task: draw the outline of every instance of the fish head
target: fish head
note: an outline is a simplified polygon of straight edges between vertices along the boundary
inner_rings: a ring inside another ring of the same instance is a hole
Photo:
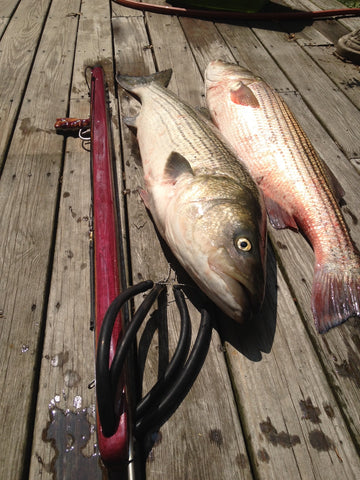
[[[214,208],[212,213],[217,219],[222,218],[222,230],[219,228],[217,237],[209,254],[208,261],[210,269],[223,280],[228,294],[237,305],[236,308],[224,306],[222,308],[230,317],[237,321],[242,322],[247,315],[258,310],[263,302],[265,285],[266,251],[266,223],[263,216],[254,217],[239,204],[223,204]]]
[[[223,312],[236,321],[241,322],[251,313],[257,311],[261,306],[264,296],[266,257],[266,218],[265,209],[255,193],[244,187],[240,189],[235,181],[231,182],[227,179],[207,180],[207,185],[202,186],[207,190],[198,200],[194,200],[194,195],[186,205],[186,215],[184,215],[181,229],[183,234],[187,239],[186,252],[178,252],[178,257],[195,281],[214,303],[218,305]]]
[[[206,89],[214,87],[221,83],[225,84],[229,84],[241,81],[245,84],[253,83],[257,78],[252,72],[245,67],[232,63],[227,62],[220,60],[214,60],[209,63],[205,71],[205,83]]]
[[[206,98],[209,109],[215,123],[217,117],[222,115],[230,106],[238,105],[247,106],[254,108],[259,107],[259,103],[251,88],[251,85],[260,81],[254,74],[244,67],[229,63],[220,60],[216,60],[209,63],[205,72],[205,80]]]

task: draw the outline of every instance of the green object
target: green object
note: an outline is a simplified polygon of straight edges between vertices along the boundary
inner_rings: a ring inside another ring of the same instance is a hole
[[[268,0],[168,0],[168,3],[180,7],[198,8],[207,9],[223,10],[240,12],[249,13],[254,13],[259,11],[264,5],[268,3]]]

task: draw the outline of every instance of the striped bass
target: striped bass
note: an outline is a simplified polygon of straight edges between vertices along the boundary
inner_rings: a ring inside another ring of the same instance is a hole
[[[270,86],[244,68],[218,60],[210,63],[205,73],[207,103],[214,122],[236,150],[263,192],[270,222],[277,229],[288,227],[296,230],[301,229],[312,245],[315,256],[314,276],[312,290],[312,310],[317,330],[322,333],[354,316],[360,316],[360,255],[351,238],[338,204],[344,193],[341,187],[324,162],[319,158],[309,140],[283,100]]]
[[[133,77],[118,75],[117,80],[121,87],[138,97],[142,103],[140,113],[134,119],[127,119],[128,124],[136,127],[137,135],[144,172],[145,190],[140,192],[145,205],[150,211],[160,233],[182,265],[202,290],[232,319],[241,322],[246,314],[260,307],[264,296],[266,244],[266,213],[258,187],[244,166],[238,160],[236,154],[225,142],[215,127],[192,108],[182,102],[166,88],[172,72],[168,70],[144,77]]]

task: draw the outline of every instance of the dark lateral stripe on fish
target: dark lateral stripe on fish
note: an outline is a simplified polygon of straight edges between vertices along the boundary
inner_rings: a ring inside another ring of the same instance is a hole
[[[169,91],[164,92],[162,88],[157,88],[157,86],[153,86],[156,90],[157,97],[160,101],[158,105],[166,111],[166,115],[162,123],[167,130],[169,137],[175,141],[176,138],[185,142],[198,154],[203,153],[203,148],[207,151],[210,157],[212,157],[214,148],[223,152],[225,157],[236,155],[230,147],[225,146],[223,141],[219,139],[212,127],[189,106],[185,104],[178,104],[174,95]],[[225,165],[228,172],[231,169],[232,176],[240,180],[244,178],[243,170],[235,164],[231,165],[225,160],[214,162],[209,166],[212,171],[214,168],[223,169]],[[193,168],[206,171],[208,166],[204,163],[202,155],[201,166],[199,161]],[[183,127],[176,122],[176,115],[182,115]],[[198,134],[195,130],[200,128],[208,134],[206,136]],[[172,129],[168,122],[164,121],[169,118],[176,127]],[[184,127],[188,129],[192,135],[184,135]],[[159,118],[163,117],[159,114]]]
[[[309,193],[313,188],[318,189],[317,180],[323,188],[322,192],[326,194],[326,199],[323,206],[328,209],[328,218],[334,225],[333,217],[333,213],[335,213],[336,222],[340,223],[341,229],[347,234],[349,245],[351,242],[349,232],[339,208],[337,200],[334,196],[333,192],[328,183],[322,162],[316,153],[303,130],[294,117],[285,102],[277,95],[275,97],[268,91],[268,87],[263,90],[267,97],[264,101],[264,108],[266,111],[266,101],[270,104],[273,111],[272,113],[278,113],[275,117],[277,122],[279,132],[283,133],[283,126],[280,121],[282,114],[286,121],[285,125],[287,133],[297,147],[297,154],[292,154],[293,164],[296,168],[298,176],[304,179],[300,166],[306,168],[307,173],[310,174],[313,168],[317,174],[316,182],[314,178],[311,185],[304,181],[304,185]],[[299,162],[299,156],[302,156],[303,163]],[[337,234],[338,227],[334,228]],[[302,152],[302,148],[306,154],[305,156]],[[274,106],[274,99],[276,99],[276,103]],[[279,114],[277,111],[277,106],[279,109]]]

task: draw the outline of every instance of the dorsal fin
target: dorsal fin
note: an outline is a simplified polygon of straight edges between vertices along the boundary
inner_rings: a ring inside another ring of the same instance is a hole
[[[344,190],[338,180],[330,169],[325,162],[322,162],[323,167],[325,176],[334,195],[339,204],[340,203],[345,194]]]
[[[243,83],[241,81],[237,86],[232,88],[230,91],[230,97],[232,102],[236,104],[246,106],[250,106],[254,108],[259,108],[260,106],[258,101],[256,97],[250,88]]]

